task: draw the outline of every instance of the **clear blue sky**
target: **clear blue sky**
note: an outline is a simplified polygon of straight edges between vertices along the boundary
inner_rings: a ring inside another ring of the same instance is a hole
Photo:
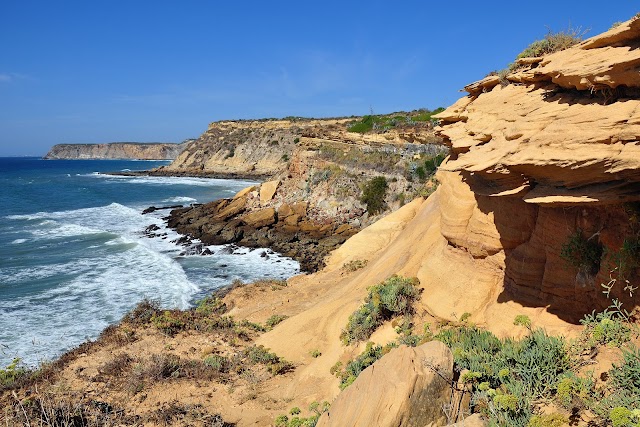
[[[499,2],[358,1],[246,1],[242,2],[137,0],[57,1],[1,0],[0,5],[0,155],[43,155],[52,144],[122,141],[178,141],[200,135],[211,121],[226,119],[280,117],[289,115],[318,117],[375,113],[447,106],[460,97],[459,89],[493,70],[502,68],[533,40],[544,36],[548,28],[557,31],[572,25],[590,29],[589,36],[607,30],[614,21],[630,19],[639,9],[633,0],[589,5],[590,1],[512,2],[505,6]]]

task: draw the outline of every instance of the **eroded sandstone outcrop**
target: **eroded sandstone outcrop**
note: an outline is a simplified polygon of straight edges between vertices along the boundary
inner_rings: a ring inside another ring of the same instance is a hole
[[[507,76],[508,84],[501,83],[496,75],[466,87],[469,94],[437,116],[441,121],[440,134],[451,148],[451,156],[440,168],[442,233],[451,246],[481,262],[488,257],[502,257],[496,265],[504,283],[503,299],[514,299],[527,305],[544,306],[568,319],[576,319],[586,312],[607,306],[611,301],[602,294],[602,284],[617,280],[610,297],[622,299],[630,309],[638,304],[637,298],[622,282],[633,277],[620,277],[621,270],[614,260],[624,243],[635,245],[638,240],[637,208],[635,204],[640,197],[640,54],[640,19],[634,19],[566,50],[524,62],[522,69]],[[560,253],[576,233],[600,246],[604,255],[589,266],[575,266]]]
[[[367,427],[374,425],[378,427],[415,426],[441,426],[447,424],[447,417],[442,408],[449,405],[452,394],[451,381],[453,374],[453,355],[446,345],[436,340],[415,348],[403,347],[393,350],[361,373],[355,381],[336,398],[329,411],[322,415],[318,423],[318,427],[342,426],[346,425]]]

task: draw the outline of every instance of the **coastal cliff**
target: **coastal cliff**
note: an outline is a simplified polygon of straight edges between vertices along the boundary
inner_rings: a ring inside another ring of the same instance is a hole
[[[363,118],[359,117],[328,119],[313,119],[301,118],[227,121],[213,122],[199,138],[190,143],[187,147],[171,164],[157,169],[156,174],[172,174],[248,176],[262,177],[273,176],[286,171],[288,167],[288,161],[304,143],[303,138],[312,139],[318,147],[323,142],[343,143],[352,146],[375,148],[390,145],[400,148],[408,144],[420,145],[439,142],[433,135],[431,122],[417,122],[412,120],[417,113],[396,113],[402,120],[395,120],[392,125],[380,130],[359,133],[349,131],[351,125],[359,123]]]
[[[521,60],[510,72],[489,76],[466,87],[468,94],[440,114],[437,131],[450,152],[436,174],[438,189],[412,193],[408,203],[384,199],[395,207],[374,219],[348,217],[337,201],[350,199],[339,191],[346,173],[354,173],[372,146],[398,143],[393,134],[362,137],[338,128],[320,132],[312,125],[303,130],[242,129],[244,136],[257,131],[263,148],[274,147],[267,157],[255,157],[248,146],[225,144],[220,125],[215,125],[167,170],[243,173],[267,174],[276,177],[259,188],[246,188],[233,198],[200,207],[201,213],[188,208],[177,214],[198,232],[219,226],[214,220],[235,211],[237,225],[273,226],[280,218],[299,224],[334,211],[345,223],[364,226],[327,257],[323,269],[282,282],[238,283],[187,311],[162,310],[146,301],[94,343],[89,343],[59,360],[49,389],[64,389],[69,397],[83,402],[87,414],[114,414],[119,423],[250,425],[304,425],[300,417],[309,417],[309,425],[412,425],[488,425],[481,417],[490,417],[492,425],[530,425],[630,426],[638,420],[639,392],[637,334],[632,334],[633,311],[640,305],[637,291],[640,263],[640,151],[640,19],[635,18],[561,52]],[[393,301],[388,286],[405,289],[409,309],[384,317]],[[25,386],[3,400],[12,404],[18,420],[27,411],[13,403],[37,400]],[[387,168],[409,170],[413,156],[404,151]],[[320,211],[294,205],[288,197],[312,197]],[[398,193],[417,178],[409,174],[393,191]],[[413,140],[433,138],[432,131],[414,133]],[[478,413],[457,424],[458,415],[471,411]],[[357,327],[361,335],[351,341],[348,332]],[[530,378],[536,377],[541,389],[531,390]],[[288,160],[282,159],[282,147],[292,150]],[[547,334],[577,338],[571,343]],[[614,310],[595,316],[614,301]],[[628,331],[613,340],[614,329]],[[584,326],[578,320],[592,311]],[[393,153],[392,147],[377,153]],[[374,174],[392,173],[374,169]]]
[[[180,144],[168,143],[133,143],[123,142],[99,144],[58,144],[52,147],[50,151],[44,156],[44,159],[54,160],[55,159],[126,159],[149,160],[174,160],[186,146],[189,140]]]
[[[432,121],[415,121],[418,112],[382,116],[341,119],[299,119],[223,122],[213,123],[199,139],[191,143],[172,164],[153,170],[150,174],[250,177],[270,177],[268,181],[233,198],[172,211],[169,225],[181,233],[210,244],[236,244],[252,247],[269,247],[299,261],[303,271],[314,272],[324,265],[324,257],[357,231],[400,207],[415,196],[432,190],[435,186],[431,179],[438,162],[444,158],[445,148],[434,134]],[[366,197],[367,189],[377,182],[380,192],[373,201]],[[384,124],[378,130],[365,128],[372,119]],[[360,133],[349,130],[364,126],[366,131]]]

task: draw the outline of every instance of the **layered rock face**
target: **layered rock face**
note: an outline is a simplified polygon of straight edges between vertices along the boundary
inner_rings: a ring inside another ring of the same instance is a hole
[[[442,235],[454,251],[468,254],[477,266],[492,264],[495,278],[505,286],[499,299],[513,299],[526,305],[546,307],[567,319],[576,318],[593,309],[609,306],[611,297],[621,299],[629,310],[639,303],[637,296],[627,285],[637,279],[639,223],[637,202],[640,198],[640,25],[640,19],[634,19],[564,51],[523,61],[523,69],[506,76],[506,82],[494,75],[466,87],[469,94],[437,116],[441,121],[439,133],[451,148],[451,155],[439,171]],[[602,294],[603,285],[613,285],[609,299]],[[593,248],[593,259],[581,259],[587,248]]]
[[[302,139],[310,140],[317,145],[326,142],[333,143],[338,142],[350,145],[369,145],[380,146],[385,144],[396,145],[433,143],[435,138],[430,123],[418,123],[413,126],[404,126],[399,129],[388,129],[383,132],[361,134],[347,131],[348,124],[357,120],[353,118],[325,119],[298,119],[222,121],[211,123],[206,132],[188,146],[172,164],[158,169],[157,173],[201,175],[218,175],[266,177],[285,172],[288,166],[287,161],[299,150]]]
[[[94,144],[59,144],[54,146],[44,157],[46,159],[127,159],[150,160],[174,160],[186,146],[186,142],[181,144],[165,143],[116,143]]]
[[[206,132],[193,142],[189,146],[171,165],[161,168],[159,172],[173,174],[177,173],[200,174],[223,174],[243,176],[270,176],[284,171],[287,167],[287,159],[294,150],[303,129],[318,124],[311,121],[299,122],[287,120],[257,120],[253,121],[224,121],[211,123]]]

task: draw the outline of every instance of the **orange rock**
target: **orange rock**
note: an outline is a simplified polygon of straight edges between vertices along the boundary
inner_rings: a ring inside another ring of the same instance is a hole
[[[249,213],[245,215],[241,218],[244,223],[249,226],[254,228],[258,228],[270,225],[276,222],[276,212],[274,208],[267,208]]]
[[[330,410],[321,416],[317,427],[344,426],[347,419],[350,426],[380,427],[446,425],[447,419],[441,408],[449,404],[451,393],[450,382],[445,378],[451,378],[453,373],[453,357],[447,346],[436,340],[415,348],[401,347],[393,350],[363,371],[353,383],[340,394],[332,404]]]

